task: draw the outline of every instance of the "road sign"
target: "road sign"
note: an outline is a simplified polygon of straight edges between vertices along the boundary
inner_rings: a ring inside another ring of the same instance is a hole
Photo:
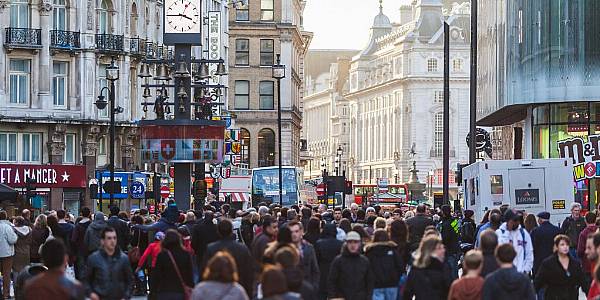
[[[318,184],[316,188],[316,192],[318,196],[324,196],[325,194],[325,184],[323,183],[319,183],[321,184]]]
[[[388,178],[378,178],[377,185],[379,189],[379,193],[386,193],[388,190]]]
[[[134,181],[131,185],[130,191],[131,193],[131,197],[137,199],[141,199],[145,197],[145,188],[142,182]]]
[[[161,197],[164,198],[168,198],[170,194],[170,190],[168,186],[161,186],[160,193]]]

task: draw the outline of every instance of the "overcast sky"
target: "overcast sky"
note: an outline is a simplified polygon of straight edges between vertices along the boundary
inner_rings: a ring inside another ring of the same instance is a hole
[[[305,30],[313,32],[314,36],[310,46],[311,49],[361,49],[366,46],[369,36],[369,30],[372,25],[374,17],[378,14],[379,8],[379,0],[308,0],[304,13],[304,26]],[[399,8],[401,4],[409,2],[409,0],[383,0],[384,13],[389,17],[392,22],[398,21],[399,17]]]

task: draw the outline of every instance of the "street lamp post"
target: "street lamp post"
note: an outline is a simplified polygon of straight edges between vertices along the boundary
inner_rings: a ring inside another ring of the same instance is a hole
[[[110,80],[110,91],[107,87],[103,87],[100,91],[100,95],[95,103],[96,107],[100,110],[105,109],[108,103],[102,93],[106,89],[109,94],[110,109],[109,107],[110,119],[109,135],[110,137],[109,146],[110,162],[109,160],[110,178],[109,205],[111,208],[114,203],[114,173],[115,163],[114,159],[115,153],[114,147],[115,135],[115,114],[123,111],[122,107],[115,108],[115,81],[119,79],[119,68],[115,63],[114,58],[113,58],[110,65],[106,69],[106,77],[109,82]],[[101,194],[102,192],[102,186],[101,188]]]
[[[285,66],[281,64],[280,59],[280,54],[277,54],[276,59],[276,64],[272,66],[272,77],[277,80],[277,112],[278,134],[278,155],[279,191],[279,201],[280,207],[283,203],[282,202],[282,136],[281,103],[281,79],[285,78],[286,73]]]
[[[341,167],[341,160],[343,153],[343,149],[339,145],[336,151],[336,176],[340,176],[339,175]]]

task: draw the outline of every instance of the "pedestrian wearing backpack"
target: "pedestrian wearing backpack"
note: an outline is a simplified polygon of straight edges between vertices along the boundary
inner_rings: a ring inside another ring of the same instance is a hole
[[[461,242],[463,243],[467,243],[473,245],[474,245],[475,241],[476,227],[475,221],[473,219],[474,212],[471,210],[465,210],[464,213],[464,218],[462,219],[461,232],[460,230]]]
[[[522,219],[522,214],[514,209],[508,209],[503,216],[505,221],[496,232],[498,239],[498,244],[502,244],[507,243],[512,245],[516,253],[513,263],[519,273],[528,273],[532,272],[534,254],[533,256],[533,248],[530,235],[521,225],[520,223]]]

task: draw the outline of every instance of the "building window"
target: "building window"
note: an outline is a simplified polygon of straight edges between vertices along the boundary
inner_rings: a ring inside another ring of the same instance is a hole
[[[21,162],[40,162],[40,153],[41,145],[40,134],[34,133],[23,133],[21,136],[21,146],[22,144],[21,153]]]
[[[248,3],[240,3],[236,9],[236,21],[249,21],[249,7]]]
[[[258,167],[266,167],[275,165],[275,134],[273,130],[269,129],[261,129],[258,134]]]
[[[30,60],[18,59],[10,59],[10,103],[15,104],[24,104],[28,103],[30,80]]]
[[[434,103],[443,103],[444,99],[444,95],[443,90],[439,90],[434,92]]]
[[[103,137],[99,139],[98,146],[98,155],[106,155],[106,139]]]
[[[65,134],[65,147],[63,161],[65,163],[75,163],[75,134]]]
[[[29,4],[27,0],[15,0],[10,2],[10,27],[17,28],[29,28],[29,18],[30,20]]]
[[[272,81],[261,81],[259,87],[259,109],[264,110],[270,110],[274,109],[274,82]]]
[[[274,19],[274,0],[261,0],[261,20],[264,21],[273,21]]]
[[[235,91],[234,108],[237,109],[249,109],[249,81],[239,80],[235,82]]]
[[[52,13],[53,15],[53,29],[56,30],[66,30],[67,26],[67,15],[66,0],[54,0],[53,3]]]
[[[263,66],[273,66],[274,64],[274,41],[270,39],[262,39],[260,42],[260,65]]]
[[[251,144],[250,133],[247,129],[243,128],[242,127],[240,131],[241,149],[241,164],[245,165],[246,169],[250,167],[250,148]]]
[[[434,116],[434,136],[432,156],[437,157],[442,156],[443,152],[443,135],[444,131],[443,124],[443,113],[436,113]]]
[[[0,162],[17,162],[17,133],[0,133]]]
[[[53,93],[53,102],[54,106],[65,107],[66,105],[67,94],[68,72],[68,63],[64,62],[53,62],[53,79],[52,83]]]
[[[111,32],[110,27],[110,14],[109,10],[110,6],[107,0],[102,0],[101,5],[98,11],[99,13],[98,19],[99,21],[99,25],[98,30],[99,28],[99,33],[103,34]]]
[[[453,71],[456,72],[461,72],[463,67],[463,61],[460,59],[454,59],[453,62]]]
[[[437,59],[433,58],[431,58],[427,60],[427,68],[428,72],[433,73],[438,71],[438,64]]]
[[[98,76],[97,74],[98,80],[98,92],[102,91],[103,87],[108,87],[108,82],[106,78],[106,69],[108,65],[104,64],[100,64],[98,70]],[[108,117],[108,107],[98,111],[100,117]],[[103,95],[108,98],[107,90],[105,90]]]
[[[238,65],[249,65],[249,40],[247,39],[236,39],[236,49],[235,64]]]

